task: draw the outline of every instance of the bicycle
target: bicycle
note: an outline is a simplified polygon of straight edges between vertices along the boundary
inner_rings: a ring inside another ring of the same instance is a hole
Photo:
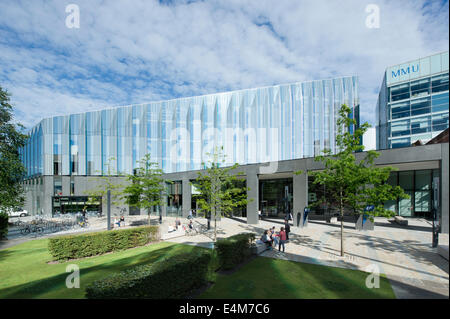
[[[44,229],[42,227],[35,225],[26,225],[25,227],[21,229],[21,234],[25,235],[28,234],[32,233],[36,233],[40,234],[43,233]]]
[[[80,220],[82,221],[78,221],[78,226],[82,228],[88,228],[90,226],[88,222],[86,221],[88,220]]]

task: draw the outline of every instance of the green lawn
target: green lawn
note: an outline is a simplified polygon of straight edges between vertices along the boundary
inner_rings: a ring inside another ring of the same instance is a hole
[[[165,242],[134,248],[128,250],[85,259],[55,264],[46,264],[52,259],[47,249],[48,238],[31,241],[0,251],[0,298],[84,298],[85,287],[93,281],[136,265],[151,263],[165,256],[195,249],[204,249],[196,247]],[[65,267],[70,264],[77,264],[80,269],[80,288],[67,289],[65,283],[68,274]]]
[[[84,298],[85,287],[93,281],[136,265],[151,263],[165,256],[202,248],[186,245],[164,242],[151,245],[65,263],[47,264],[52,259],[47,249],[48,238],[31,241],[0,251],[0,298]],[[214,276],[216,283],[203,293],[199,298],[221,298],[225,299],[234,298],[339,298],[396,298],[388,281],[385,277],[380,277],[380,289],[369,289],[365,287],[366,273],[352,270],[300,263],[263,257],[257,257],[237,271],[232,274],[226,275],[218,274]],[[68,275],[65,268],[70,264],[77,264],[80,268],[80,289],[66,289],[65,281]]]
[[[214,299],[218,298],[223,299],[233,298],[240,299],[251,299],[255,298],[266,299],[291,299],[356,298],[396,298],[388,280],[384,276],[380,277],[380,288],[368,289],[365,285],[365,281],[368,274],[360,271],[282,260],[265,257],[257,257],[233,274],[217,276],[215,285],[211,287],[200,296],[200,298]]]

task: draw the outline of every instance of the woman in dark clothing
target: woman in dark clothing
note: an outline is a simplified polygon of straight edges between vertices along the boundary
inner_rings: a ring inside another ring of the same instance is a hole
[[[290,226],[288,221],[286,219],[285,224],[285,225],[284,229],[285,227],[286,236],[286,240],[289,240]]]

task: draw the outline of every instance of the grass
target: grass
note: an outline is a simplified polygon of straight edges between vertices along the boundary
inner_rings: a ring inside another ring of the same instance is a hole
[[[187,245],[163,242],[94,257],[60,263],[49,264],[51,257],[47,249],[48,239],[40,239],[31,241],[0,251],[0,299],[11,298],[84,298],[86,286],[95,280],[103,278],[115,272],[121,271],[137,265],[152,263],[159,259],[170,255],[204,248]],[[330,267],[262,257],[257,257],[233,273],[229,274],[216,273],[209,278],[216,283],[198,296],[199,298],[224,299],[246,299],[259,298],[263,299],[320,298],[396,298],[386,277],[380,277],[380,289],[366,289],[365,282],[368,274],[360,271]],[[65,284],[67,276],[66,267],[75,263],[80,269],[80,288],[68,289]],[[218,260],[214,260],[211,268],[216,267]]]
[[[368,273],[360,271],[282,260],[265,257],[257,257],[234,273],[227,275],[217,275],[215,284],[201,294],[198,298],[213,299],[227,299],[231,298],[240,299],[341,299],[351,298],[355,299],[378,298],[396,298],[389,282],[385,276],[380,276],[380,288],[368,289],[365,284]]]
[[[47,299],[60,298],[84,298],[86,285],[96,280],[103,278],[115,272],[121,271],[137,265],[152,263],[159,259],[170,255],[202,248],[165,242],[158,243],[94,257],[60,263],[47,264],[52,259],[47,249],[48,239],[31,241],[0,251],[0,298],[43,298]],[[70,273],[66,273],[66,266],[76,264],[80,269],[80,288],[67,289],[65,282],[67,277]]]

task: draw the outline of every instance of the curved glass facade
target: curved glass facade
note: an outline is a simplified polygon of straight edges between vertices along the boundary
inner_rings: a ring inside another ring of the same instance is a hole
[[[316,156],[325,148],[335,149],[336,121],[339,107],[344,103],[355,110],[354,115],[359,124],[359,105],[357,76],[339,78],[243,90],[121,107],[45,119],[31,129],[29,142],[21,151],[22,160],[27,169],[28,177],[43,175],[115,175],[119,173],[132,173],[138,162],[146,153],[150,153],[153,162],[158,162],[165,173],[202,169],[202,162],[207,160],[206,154],[218,146],[223,146],[227,159],[227,164],[247,164],[304,158]]]

